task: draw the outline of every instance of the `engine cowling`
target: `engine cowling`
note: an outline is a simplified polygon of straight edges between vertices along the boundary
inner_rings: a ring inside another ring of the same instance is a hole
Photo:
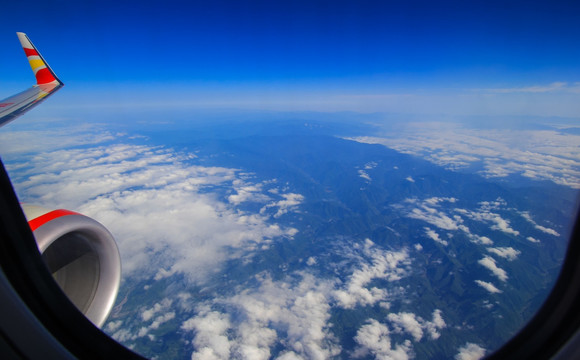
[[[42,256],[53,277],[67,296],[84,315],[97,326],[102,326],[109,314],[114,304],[120,284],[121,265],[119,252],[114,238],[104,226],[92,218],[67,210],[48,210],[37,206],[27,205],[21,205],[33,233]]]

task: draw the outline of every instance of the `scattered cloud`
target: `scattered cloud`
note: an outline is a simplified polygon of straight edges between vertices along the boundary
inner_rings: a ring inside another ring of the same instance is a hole
[[[344,287],[334,291],[333,296],[336,300],[339,306],[347,309],[351,309],[359,305],[363,306],[372,305],[380,301],[387,299],[388,295],[387,290],[383,288],[372,287],[368,290],[367,286],[373,279],[382,279],[388,281],[397,281],[407,274],[407,268],[410,264],[410,260],[407,249],[403,249],[399,251],[391,251],[382,249],[376,246],[370,239],[366,239],[363,248],[363,252],[368,261],[362,261],[358,268],[349,277]]]
[[[404,201],[412,207],[407,213],[407,217],[425,221],[443,230],[457,230],[461,219],[452,218],[442,211],[437,209],[439,202],[446,201],[454,202],[456,200],[451,201],[443,198],[432,198],[422,201],[415,199],[408,199]]]
[[[550,228],[544,227],[540,225],[536,224],[535,227],[537,229],[545,233],[555,236],[560,236],[560,234],[556,231]]]
[[[448,244],[448,242],[444,240],[440,239],[439,234],[438,234],[434,231],[431,229],[427,227],[425,227],[426,235],[430,238],[436,242],[442,244],[440,245],[447,246]]]
[[[236,358],[268,359],[272,357],[272,350],[282,345],[278,359],[327,359],[341,354],[341,347],[331,331],[330,314],[333,307],[351,309],[357,306],[367,306],[377,304],[388,310],[393,294],[386,289],[375,287],[367,288],[373,280],[397,281],[409,272],[410,261],[407,250],[395,251],[384,249],[367,239],[362,243],[353,244],[346,257],[357,262],[345,283],[338,278],[320,279],[305,271],[289,274],[283,279],[276,281],[266,272],[256,276],[259,286],[245,289],[232,296],[220,296],[197,305],[196,314],[182,323],[181,328],[192,333],[193,359],[212,357],[219,359]],[[389,328],[375,320],[371,320],[360,328],[355,338],[358,345],[352,355],[357,358],[370,353],[380,356],[391,353],[412,357],[412,348],[410,340],[390,346]],[[441,311],[435,309],[431,320],[426,320],[414,314],[401,312],[387,317],[395,332],[410,334],[415,341],[419,341],[427,334],[432,341],[440,338],[440,330],[446,327]],[[372,332],[379,330],[375,338],[371,338]]]
[[[456,360],[477,360],[483,358],[485,354],[486,350],[480,346],[476,344],[471,343],[467,343],[459,349],[459,353],[455,357]]]
[[[508,278],[506,271],[498,267],[497,266],[495,261],[492,257],[488,256],[485,256],[485,257],[479,260],[478,261],[479,264],[485,267],[491,271],[498,279],[505,282]]]
[[[529,235],[526,239],[531,242],[534,243],[538,243],[541,241],[539,240],[538,240],[530,236]]]
[[[115,321],[111,321],[107,323],[106,328],[107,333],[115,333],[119,328],[120,330],[122,323],[123,325],[123,320],[117,320]]]
[[[266,213],[266,210],[272,208],[277,208],[277,212],[273,216],[277,218],[291,211],[296,210],[297,206],[304,200],[304,196],[299,194],[291,193],[285,194],[280,194],[283,200],[276,201],[268,204],[263,207],[260,211],[261,215],[262,214]]]
[[[405,179],[408,181],[412,183],[415,183],[415,180],[410,176],[409,176]]]
[[[374,319],[370,319],[358,330],[354,339],[358,345],[352,355],[353,358],[367,357],[372,354],[376,359],[390,360],[395,359],[412,359],[414,356],[411,340],[407,339],[401,343],[395,344],[391,338],[391,331],[388,326]],[[410,335],[417,342],[423,339],[425,330],[433,341],[440,337],[438,330],[447,327],[441,316],[441,310],[434,310],[432,321],[426,321],[412,313],[400,312],[402,313],[391,313],[386,317],[393,329],[392,332],[400,334],[405,333]]]
[[[395,330],[395,331],[400,333],[404,331],[408,333],[413,337],[415,341],[420,341],[423,336],[423,327],[420,323],[416,315],[412,313],[391,313],[386,317],[390,322]]]
[[[517,174],[535,180],[547,180],[562,185],[580,189],[580,153],[578,146],[580,135],[563,133],[556,130],[475,129],[471,129],[458,125],[446,123],[439,127],[437,123],[415,123],[408,124],[394,135],[379,137],[361,136],[347,139],[363,143],[380,144],[404,153],[420,156],[427,160],[451,170],[464,169],[475,165],[482,176],[493,178]]]
[[[368,181],[369,182],[373,181],[372,180],[366,171],[362,170],[358,170],[358,173],[360,177]]]
[[[146,309],[141,313],[141,317],[143,321],[149,321],[155,314],[165,310],[169,309],[172,303],[172,300],[165,298],[160,302],[156,303],[153,307]]]
[[[491,283],[480,280],[475,280],[475,283],[491,293],[501,293],[502,291],[500,290]]]
[[[379,165],[377,164],[379,163],[373,161],[369,162],[364,165],[364,169],[366,170],[370,170],[375,168]]]
[[[461,213],[471,219],[476,221],[481,222],[491,223],[491,229],[504,232],[504,233],[513,235],[518,236],[520,232],[511,228],[510,221],[506,219],[502,218],[500,214],[492,212],[491,213],[491,209],[497,209],[494,207],[490,207],[491,202],[481,202],[478,210],[472,211],[464,209],[455,209],[455,211]]]
[[[121,342],[132,341],[142,337],[149,336],[155,336],[148,333],[152,330],[158,329],[160,325],[175,318],[176,314],[174,311],[171,311],[172,300],[165,298],[150,308],[142,310],[141,315],[141,322],[143,324],[136,333],[131,333],[125,328],[120,328],[114,321],[107,324],[107,331],[112,334],[112,337],[116,340]],[[148,324],[144,323],[151,322]]]
[[[455,198],[432,197],[425,200],[411,199],[404,200],[404,206],[407,217],[425,221],[443,230],[453,231],[460,230],[468,237],[471,242],[484,245],[492,245],[493,241],[487,237],[478,235],[471,232],[468,226],[464,224],[464,219],[460,216],[456,214],[451,214],[454,212],[464,215],[474,220],[481,221],[485,214],[475,211],[469,211],[461,208],[457,208],[445,211],[441,208],[440,204],[444,202],[450,203],[454,203],[459,200]],[[425,228],[428,237],[446,246],[449,245],[447,241],[440,238],[438,233],[426,226]],[[490,221],[499,222],[503,227],[510,224],[496,214],[491,214],[489,217]],[[507,226],[505,231],[509,232],[514,230]],[[492,226],[494,229],[497,225]],[[396,207],[401,207],[397,204]]]
[[[364,179],[368,182],[370,183],[372,180],[372,179],[369,174],[368,171],[373,169],[377,167],[378,165],[378,163],[377,163],[373,161],[366,163],[363,167],[363,169],[359,169],[358,171],[359,177],[363,178]]]
[[[367,357],[371,354],[375,359],[386,360],[393,359],[404,360],[413,358],[412,346],[410,341],[406,340],[401,344],[393,344],[390,336],[390,332],[387,326],[371,318],[367,323],[360,328],[354,338],[358,346],[352,355],[355,358]]]
[[[230,341],[226,333],[232,326],[228,314],[224,314],[204,308],[199,311],[199,316],[187,320],[182,324],[181,329],[187,331],[195,330],[196,334],[193,340],[193,344],[197,350],[191,356],[192,359],[227,359],[231,358],[231,346]],[[263,340],[267,342],[271,335]]]
[[[514,249],[511,247],[497,247],[495,248],[487,248],[487,251],[506,259],[510,261],[515,260],[517,257],[521,252],[518,250]]]
[[[535,228],[547,234],[549,234],[555,236],[560,236],[560,234],[556,231],[550,228],[545,227],[540,225],[535,222],[529,213],[524,211],[525,212],[520,212],[520,215],[529,222],[534,225]]]
[[[431,339],[435,340],[439,338],[441,334],[437,331],[444,328],[447,326],[445,322],[442,317],[442,311],[438,309],[436,309],[433,313],[432,320],[425,323],[426,327],[427,330]]]
[[[493,241],[487,237],[474,234],[471,231],[466,225],[461,224],[460,226],[459,224],[459,229],[463,231],[466,234],[470,241],[476,244],[485,245],[492,245]],[[464,209],[455,209],[455,211],[462,210]]]
[[[268,202],[271,198],[263,193],[262,184],[246,184],[242,179],[237,179],[232,182],[232,184],[236,193],[228,196],[228,200],[230,204],[238,205],[244,202]]]
[[[454,203],[458,201],[459,200],[453,197],[432,197],[427,199],[426,198],[425,203],[435,206],[441,203],[447,202],[450,203]]]
[[[426,330],[432,340],[437,340],[440,336],[439,330],[445,328],[446,324],[441,315],[441,310],[437,309],[433,313],[433,321],[426,321],[420,317],[412,313],[403,312],[399,313],[392,313],[388,314],[387,318],[390,322],[395,332],[405,332],[411,335],[415,341],[420,341],[423,337],[424,332]]]
[[[271,349],[280,336],[284,338],[285,349],[281,355],[283,358],[324,359],[339,355],[341,348],[330,331],[330,308],[328,296],[333,285],[331,281],[321,281],[309,274],[301,273],[301,280],[294,284],[289,281],[274,281],[267,275],[261,276],[259,288],[244,291],[228,298],[216,298],[213,303],[231,310],[235,317],[212,310],[209,304],[200,306],[195,316],[183,322],[181,329],[193,332],[193,343],[195,350],[192,355],[192,359],[203,359],[213,356],[218,359],[236,358],[267,359],[271,357]]]

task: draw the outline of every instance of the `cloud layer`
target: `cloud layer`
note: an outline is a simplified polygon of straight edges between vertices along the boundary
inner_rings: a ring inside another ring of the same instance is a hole
[[[22,201],[42,205],[48,208],[65,208],[81,212],[103,223],[116,238],[122,257],[124,276],[138,274],[159,279],[178,273],[186,275],[191,281],[202,282],[219,269],[221,264],[228,259],[244,256],[267,246],[276,239],[291,238],[298,230],[291,228],[282,228],[274,222],[268,212],[254,213],[243,211],[236,206],[243,202],[265,202],[268,209],[272,209],[275,218],[295,209],[304,198],[299,194],[278,192],[265,194],[259,191],[264,187],[275,188],[275,183],[252,182],[247,175],[242,176],[236,169],[195,165],[194,157],[188,154],[180,154],[166,148],[126,144],[113,144],[79,149],[60,150],[22,157],[10,162],[15,185]],[[222,198],[217,194],[225,194],[233,188],[236,193]]]
[[[447,124],[421,123],[412,123],[393,136],[377,137],[363,136],[349,139],[364,143],[381,144],[401,152],[424,157],[431,162],[453,170],[481,164],[483,168],[479,173],[487,177],[504,177],[514,173],[535,180],[548,180],[580,190],[580,153],[577,148],[580,141],[580,135],[566,134],[551,130],[501,130],[471,129]]]

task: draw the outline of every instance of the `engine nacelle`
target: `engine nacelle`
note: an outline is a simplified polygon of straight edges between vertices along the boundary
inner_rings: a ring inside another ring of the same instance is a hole
[[[102,326],[113,307],[120,286],[121,265],[119,252],[113,236],[103,225],[89,217],[67,210],[47,210],[40,207],[29,205],[21,205],[34,235],[39,249],[46,264],[56,281],[67,296],[84,315],[97,326]]]

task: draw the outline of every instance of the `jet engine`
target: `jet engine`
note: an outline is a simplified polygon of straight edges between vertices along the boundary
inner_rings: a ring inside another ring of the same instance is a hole
[[[121,268],[120,256],[114,238],[103,225],[91,218],[68,210],[48,210],[40,207],[29,205],[21,205],[36,239],[37,245],[48,268],[55,280],[67,296],[82,313],[92,322],[99,327],[103,325],[113,306],[119,288]]]

